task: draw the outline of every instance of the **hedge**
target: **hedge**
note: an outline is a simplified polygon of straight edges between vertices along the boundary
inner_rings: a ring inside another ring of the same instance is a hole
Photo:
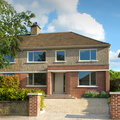
[[[4,75],[0,75],[0,88],[18,88],[19,86],[19,81],[18,77],[14,76]]]
[[[85,92],[84,95],[85,98],[108,98],[109,96],[109,94],[103,91],[101,92],[97,91],[99,92],[92,91],[88,91],[90,92]]]
[[[20,100],[24,101],[29,100],[28,92],[29,93],[42,93],[41,100],[41,109],[40,107],[41,111],[44,107],[44,100],[45,92],[43,90],[37,89],[31,89],[17,88],[0,88],[0,101],[19,101]]]

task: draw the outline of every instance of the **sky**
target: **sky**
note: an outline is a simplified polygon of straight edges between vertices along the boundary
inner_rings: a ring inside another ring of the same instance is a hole
[[[29,10],[36,14],[36,18],[32,19],[33,22],[37,22],[40,27],[42,28],[41,31],[42,33],[53,32],[66,32],[70,31],[78,33],[85,36],[90,37],[97,40],[109,43],[111,44],[110,53],[110,69],[118,71],[120,71],[120,58],[118,58],[118,54],[120,51],[120,0],[5,0],[8,2],[13,5],[18,12]]]

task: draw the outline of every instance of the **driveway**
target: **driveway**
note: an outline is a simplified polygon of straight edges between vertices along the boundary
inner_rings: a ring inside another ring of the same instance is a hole
[[[13,117],[15,116],[7,117],[0,117],[0,120],[32,120],[109,120],[109,108],[107,103],[107,99],[100,99],[94,98],[96,99],[90,99],[92,98],[87,99],[81,98],[83,99],[45,99],[45,113],[44,113],[37,117],[18,117],[20,116]]]

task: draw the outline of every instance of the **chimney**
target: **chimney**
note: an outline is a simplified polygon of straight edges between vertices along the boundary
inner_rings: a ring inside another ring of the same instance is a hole
[[[33,25],[31,27],[31,35],[38,35],[39,34],[41,29],[38,25],[36,21],[34,24],[33,22]]]

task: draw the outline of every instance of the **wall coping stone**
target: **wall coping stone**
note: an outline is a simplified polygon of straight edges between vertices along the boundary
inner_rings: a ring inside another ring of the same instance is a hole
[[[110,94],[120,94],[120,92],[110,92]]]
[[[41,97],[42,93],[28,93],[28,95],[40,95]]]

